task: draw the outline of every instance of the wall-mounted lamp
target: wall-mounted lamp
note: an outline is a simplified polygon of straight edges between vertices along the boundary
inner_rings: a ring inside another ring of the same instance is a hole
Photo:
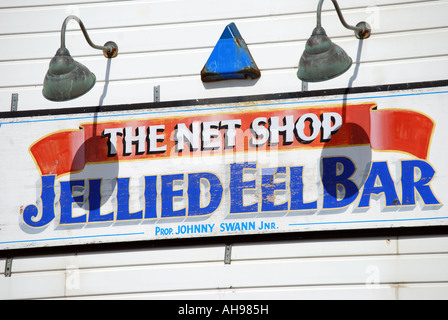
[[[118,46],[112,41],[106,42],[104,46],[95,45],[91,40],[82,22],[78,17],[71,15],[64,20],[61,31],[61,45],[50,62],[48,71],[45,77],[42,92],[45,98],[52,101],[67,101],[78,97],[86,93],[94,86],[96,79],[95,75],[89,71],[86,67],[72,58],[68,50],[65,46],[65,35],[67,24],[72,19],[77,21],[80,26],[86,40],[91,47],[103,51],[106,58],[113,58],[117,56],[118,52]]]
[[[326,34],[325,30],[321,27],[321,17],[322,5],[324,0],[320,0],[318,4],[317,15],[317,25],[311,36],[307,41],[303,54],[300,60],[297,75],[299,79],[308,82],[316,82],[328,80],[336,77],[342,74],[348,70],[352,64],[352,60],[343,49],[333,43]],[[340,20],[344,27],[354,31],[357,39],[365,39],[369,37],[371,32],[370,26],[365,22],[360,22],[355,26],[351,26],[347,24],[343,17],[339,6],[336,0],[332,0]]]

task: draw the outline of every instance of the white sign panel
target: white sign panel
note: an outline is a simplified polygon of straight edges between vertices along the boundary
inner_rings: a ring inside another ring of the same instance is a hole
[[[357,94],[241,103],[111,112],[11,118],[0,119],[2,180],[0,196],[0,249],[8,249],[79,244],[250,234],[447,225],[448,215],[443,205],[448,202],[448,155],[446,150],[448,114],[448,87],[439,87],[415,90]]]

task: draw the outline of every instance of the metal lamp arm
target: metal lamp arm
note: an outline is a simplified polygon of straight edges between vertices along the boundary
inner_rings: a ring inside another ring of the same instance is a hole
[[[67,25],[70,20],[74,20],[77,21],[81,29],[86,40],[91,47],[95,49],[102,50],[104,54],[107,58],[111,58],[115,57],[118,53],[118,47],[115,43],[111,41],[107,42],[104,46],[100,46],[93,43],[89,36],[85,27],[82,21],[76,16],[70,15],[64,20],[61,31],[61,48],[65,48],[65,36]]]
[[[346,28],[354,31],[357,38],[362,39],[368,38],[370,36],[371,30],[370,26],[365,22],[361,22],[354,26],[349,25],[345,20],[343,16],[340,8],[339,5],[336,0],[332,0],[332,2],[335,8],[341,23]],[[320,0],[318,4],[317,15],[317,26],[321,27],[321,15],[322,7],[324,0]]]

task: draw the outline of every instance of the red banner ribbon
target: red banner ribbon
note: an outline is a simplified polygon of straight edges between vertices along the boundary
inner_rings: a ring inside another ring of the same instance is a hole
[[[66,130],[53,133],[40,139],[30,147],[30,151],[42,175],[61,175],[82,170],[88,164],[123,161],[140,159],[145,160],[188,156],[226,154],[234,152],[253,152],[265,147],[265,151],[370,145],[373,150],[405,152],[421,159],[427,159],[432,135],[435,124],[428,116],[415,111],[395,109],[376,110],[376,103],[364,103],[321,107],[257,110],[234,113],[157,118],[99,123],[84,123],[79,130]],[[259,142],[263,140],[257,129],[271,130],[272,122],[277,122],[277,129],[285,124],[286,118],[294,120],[294,137],[286,142],[286,131],[280,132],[279,143],[272,144],[268,140],[260,145],[253,145],[254,138]],[[180,125],[194,133],[190,138],[199,139],[200,147],[193,150],[189,147],[180,147],[176,137]],[[342,119],[342,125],[336,129],[335,118],[329,125],[327,117],[327,127],[332,128],[331,137],[325,139],[323,130],[315,131],[320,124],[323,129],[325,114],[336,114]],[[214,150],[204,150],[203,132],[206,126],[214,132],[207,137],[213,142]],[[132,144],[132,150],[124,150],[126,135],[131,131],[135,140]],[[304,123],[302,136],[315,138],[307,142],[300,138],[298,121],[302,117]],[[149,150],[149,132],[153,134],[152,142],[156,152]],[[137,135],[146,135],[144,145],[136,146],[144,140],[136,140]],[[225,142],[230,139],[233,143],[229,147]],[[232,132],[225,131],[232,127]],[[259,128],[253,127],[255,122]]]

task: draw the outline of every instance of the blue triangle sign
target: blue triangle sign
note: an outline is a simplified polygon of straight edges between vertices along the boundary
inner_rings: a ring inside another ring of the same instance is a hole
[[[209,82],[230,79],[241,79],[250,78],[255,79],[260,77],[262,75],[250,53],[245,42],[234,23],[227,25],[212,52],[207,62],[201,72],[201,78],[203,82]]]

